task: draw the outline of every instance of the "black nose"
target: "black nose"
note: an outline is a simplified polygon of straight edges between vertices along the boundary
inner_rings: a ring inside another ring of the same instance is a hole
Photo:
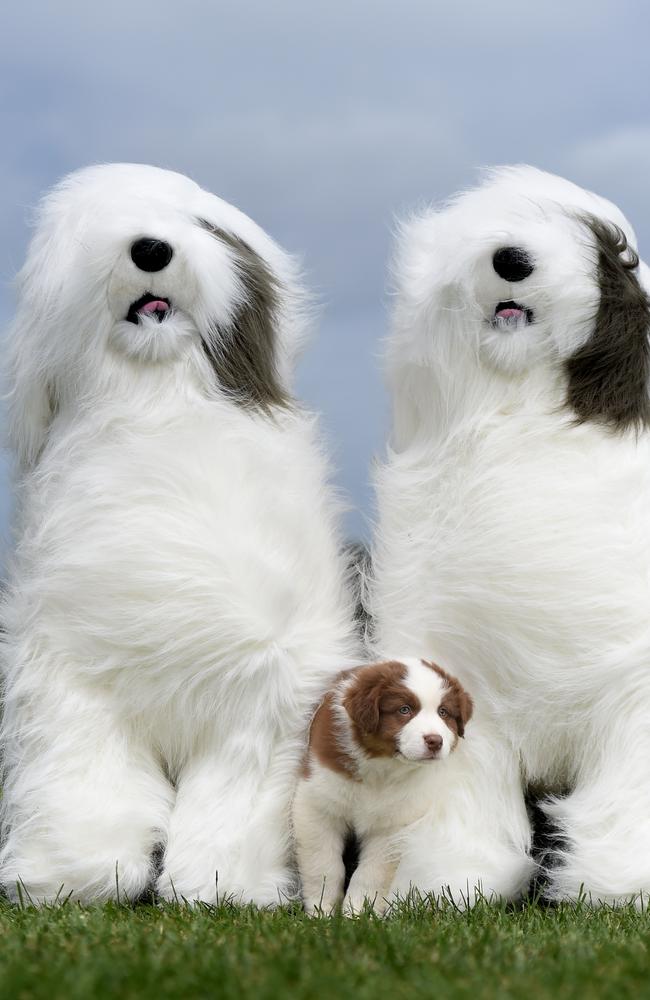
[[[534,265],[528,253],[520,247],[505,247],[496,251],[493,257],[493,268],[500,277],[509,282],[518,282],[529,276],[534,271]]]
[[[134,242],[131,247],[131,257],[135,265],[141,270],[148,272],[157,272],[165,268],[169,263],[173,255],[172,247],[166,242],[153,238],[143,237]]]

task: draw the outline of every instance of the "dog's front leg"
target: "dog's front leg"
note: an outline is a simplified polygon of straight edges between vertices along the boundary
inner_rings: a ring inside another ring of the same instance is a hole
[[[212,747],[206,747],[187,761],[177,780],[177,797],[171,820],[164,866],[157,887],[164,899],[216,903],[230,899],[239,903],[252,902],[263,906],[276,905],[295,895],[295,877],[290,869],[289,816],[300,752],[299,742],[259,730],[255,734],[242,732]]]
[[[25,686],[19,696],[8,685],[4,724],[4,784],[2,800],[3,846],[0,856],[0,881],[11,899],[38,904],[73,898],[87,903],[114,898],[136,900],[152,882],[152,849],[164,839],[174,793],[151,749],[132,726],[118,719],[115,707],[103,689],[75,683],[71,677]]]
[[[650,895],[650,753],[650,695],[639,689],[634,706],[617,691],[618,703],[613,697],[603,700],[590,728],[582,727],[583,758],[574,788],[568,795],[551,797],[540,805],[557,827],[561,839],[548,873],[549,883],[545,895],[554,900],[584,900],[592,905],[624,905],[631,901],[639,908],[647,908]]]
[[[388,894],[397,868],[398,860],[392,847],[390,838],[383,832],[362,838],[359,863],[352,877],[344,901],[343,912],[348,916],[358,915],[367,905],[380,915],[384,913],[388,905]]]
[[[414,892],[422,896],[446,897],[462,908],[474,906],[481,899],[514,899],[525,892],[536,867],[529,853],[531,831],[523,794],[518,755],[503,737],[500,729],[479,712],[472,722],[471,736],[444,762],[444,772],[432,772],[429,811],[422,819],[406,829],[401,837],[400,861],[392,891],[404,897]]]

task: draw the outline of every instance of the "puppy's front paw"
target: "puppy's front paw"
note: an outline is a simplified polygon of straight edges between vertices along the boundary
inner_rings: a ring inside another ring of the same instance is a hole
[[[304,901],[304,910],[306,914],[311,917],[329,917],[335,912],[340,905],[340,898],[320,897],[317,899]]]
[[[386,911],[389,905],[387,900],[381,895],[379,891],[373,892],[371,891],[363,894],[357,892],[353,893],[348,892],[343,903],[343,914],[347,917],[354,917],[359,915],[364,912],[371,912],[378,916],[382,916]]]

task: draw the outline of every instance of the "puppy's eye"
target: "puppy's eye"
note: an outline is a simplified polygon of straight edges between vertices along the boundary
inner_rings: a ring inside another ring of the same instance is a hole
[[[438,710],[438,713],[441,718],[444,718],[449,716],[449,712],[444,706],[440,706]]]
[[[406,715],[410,715],[411,713],[411,708],[407,705],[402,705],[398,710],[399,714]]]

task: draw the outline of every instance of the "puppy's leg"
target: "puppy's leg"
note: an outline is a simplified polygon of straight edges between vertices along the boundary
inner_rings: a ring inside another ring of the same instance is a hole
[[[151,881],[151,850],[164,838],[173,792],[150,751],[135,739],[134,734],[114,718],[110,701],[69,684],[57,696],[53,685],[19,702],[9,691],[4,723],[5,743],[5,776],[2,801],[4,844],[0,857],[0,881],[11,898],[40,903],[68,897],[90,902],[113,898],[136,899]]]
[[[293,807],[293,824],[296,853],[302,888],[302,895],[306,912],[311,915],[320,913],[329,914],[342,900],[345,875],[343,853],[346,825],[342,819],[326,811],[314,798],[307,782],[300,782]]]
[[[582,739],[581,765],[574,789],[568,796],[551,799],[541,806],[557,827],[563,846],[557,850],[555,862],[549,873],[550,883],[545,895],[554,900],[584,898],[594,904],[623,904],[632,900],[639,906],[647,907],[650,893],[650,699],[636,698],[636,705],[615,703],[617,694],[613,691],[606,708]]]
[[[388,906],[388,896],[397,866],[398,860],[389,837],[385,834],[367,835],[362,839],[359,864],[352,876],[344,902],[344,913],[349,917],[361,912],[365,905],[369,905],[378,914],[383,914]]]
[[[506,744],[500,731],[477,713],[466,740],[461,741],[456,751],[440,765],[431,765],[430,810],[424,818],[407,831],[400,845],[401,858],[392,891],[402,896],[414,889],[422,894],[449,894],[458,906],[472,906],[480,897],[514,899],[526,891],[535,867],[529,853],[531,834],[524,798],[517,754]]]

